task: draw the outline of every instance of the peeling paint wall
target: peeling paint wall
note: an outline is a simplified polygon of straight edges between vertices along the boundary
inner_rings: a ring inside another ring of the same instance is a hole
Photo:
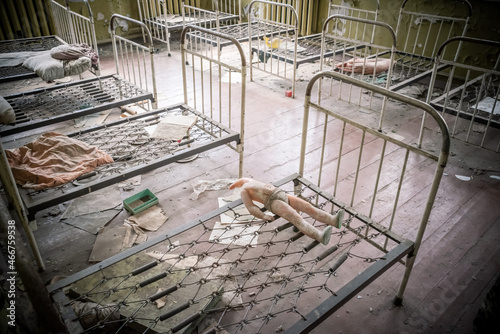
[[[105,42],[110,40],[109,24],[110,19],[113,14],[120,14],[134,19],[139,20],[139,14],[136,0],[88,0],[89,3],[94,16],[94,20],[96,32],[96,37],[98,42]],[[141,32],[139,26],[129,26],[127,22],[119,22],[119,26],[117,31],[121,31],[127,34],[140,34]],[[70,8],[77,13],[87,13],[86,5],[82,2],[70,0]]]

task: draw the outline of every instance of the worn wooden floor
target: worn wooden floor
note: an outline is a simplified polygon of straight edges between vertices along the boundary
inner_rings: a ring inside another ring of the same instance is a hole
[[[490,176],[500,176],[500,155],[458,143],[453,141],[451,157],[443,178],[429,226],[405,294],[404,305],[396,308],[392,303],[402,272],[400,265],[395,266],[362,291],[358,298],[354,298],[318,327],[313,333],[472,333],[472,322],[487,292],[500,272],[500,181]],[[316,66],[300,66],[295,100],[284,96],[289,83],[278,79],[261,76],[247,86],[247,112],[244,172],[246,176],[270,182],[276,181],[298,170],[299,145],[302,122],[304,89]],[[236,152],[224,147],[201,155],[198,159],[187,164],[175,164],[143,175],[140,189],[149,188],[158,196],[159,202],[169,219],[157,234],[192,220],[217,206],[216,198],[221,194],[216,191],[203,193],[196,202],[189,199],[195,181],[237,177],[238,166]],[[95,235],[61,222],[60,217],[67,204],[38,213],[36,217],[37,229],[34,233],[47,269],[40,274],[47,283],[56,276],[68,276],[89,266],[88,259],[96,238]],[[160,101],[160,106],[182,101],[180,52],[172,52],[172,57],[167,56],[160,44],[155,58]],[[5,148],[17,147],[49,129],[45,128],[23,135],[6,138]],[[14,91],[31,89],[37,84],[36,80],[0,86],[2,96]],[[101,53],[104,74],[113,66],[109,50]],[[122,211],[107,225],[119,227],[128,215]],[[73,131],[73,123],[67,122],[50,128],[62,132]],[[108,116],[106,121],[116,119],[120,112],[114,109]],[[469,181],[462,181],[455,175],[472,177]],[[132,194],[121,190],[122,199]],[[105,196],[108,190],[104,189],[98,196]]]

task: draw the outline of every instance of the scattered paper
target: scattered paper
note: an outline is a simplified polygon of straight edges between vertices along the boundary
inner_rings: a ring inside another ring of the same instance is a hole
[[[65,219],[90,214],[88,213],[99,212],[115,208],[122,203],[121,195],[118,188],[106,188],[82,196],[74,199],[71,203],[61,217],[61,219]]]
[[[61,218],[61,222],[71,225],[75,227],[93,234],[96,234],[103,228],[115,217],[121,212],[121,208],[119,209],[111,209],[100,212],[95,212],[65,219]]]
[[[141,175],[137,175],[139,176],[136,176],[121,182],[117,184],[118,188],[126,188],[130,187],[139,186],[141,183]]]
[[[500,100],[492,98],[493,97],[486,97],[478,103],[477,108],[478,110],[492,114],[490,113],[493,111],[494,116],[500,114]]]
[[[215,180],[200,180],[196,182],[193,186],[193,193],[188,197],[192,200],[196,200],[201,193],[208,190],[217,190],[228,189],[230,185],[234,183],[237,180],[233,179],[219,179]]]
[[[195,124],[197,120],[197,116],[193,115],[167,115],[158,123],[154,125],[146,127],[145,129],[150,135],[150,137],[160,139],[176,141],[181,141],[187,134],[189,129]]]
[[[168,218],[169,217],[165,216],[161,208],[155,205],[139,213],[129,217],[128,221],[136,225],[142,229],[150,231],[156,231],[165,223]]]
[[[155,301],[156,304],[158,309],[160,309],[164,307],[167,301],[167,296],[164,296],[156,300]],[[157,294],[164,291],[164,289],[159,288],[157,292]]]
[[[455,174],[456,178],[460,179],[458,180],[466,181],[470,181],[471,179],[472,178],[468,176],[456,175]]]
[[[490,178],[499,180],[500,178],[500,176],[496,175],[490,175]]]

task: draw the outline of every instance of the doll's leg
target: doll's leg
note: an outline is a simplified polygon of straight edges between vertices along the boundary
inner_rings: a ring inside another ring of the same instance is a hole
[[[323,244],[328,244],[331,236],[332,227],[328,226],[322,231],[316,228],[312,225],[304,220],[291,206],[284,202],[280,200],[276,200],[271,204],[271,208],[272,212],[290,222],[301,231],[301,232],[315,240]]]
[[[336,227],[340,229],[343,219],[344,214],[344,210],[340,209],[335,216],[328,213],[315,207],[308,202],[299,198],[295,196],[288,195],[289,204],[296,210],[303,212],[319,222]]]

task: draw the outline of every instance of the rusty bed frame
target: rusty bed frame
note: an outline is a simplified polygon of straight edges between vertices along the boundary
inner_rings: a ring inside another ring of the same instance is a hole
[[[201,27],[209,29],[220,26],[222,24],[241,22],[241,0],[210,0],[211,4],[211,8],[201,8],[201,0],[137,0],[139,11],[140,20],[144,22],[152,33],[154,38],[167,44],[168,55],[171,51],[170,44],[170,33],[176,31],[181,31],[185,25],[197,25]]]
[[[269,47],[266,43],[255,43],[250,52],[257,54],[260,61],[266,63],[260,67],[276,68],[275,72],[279,72],[279,62],[283,62],[291,65],[297,68],[303,64],[312,63],[319,60],[331,57],[342,52],[351,51],[356,47],[347,41],[340,42],[336,37],[338,35],[348,34],[351,38],[355,40],[361,35],[366,34],[366,26],[359,22],[354,21],[344,22],[335,21],[330,27],[326,22],[323,28],[323,33],[319,33],[303,36],[299,36],[296,41],[296,49],[291,42],[290,47],[280,48]],[[379,0],[375,1],[375,9],[369,10],[352,7],[344,3],[339,4],[335,4],[331,1],[328,12],[328,17],[336,14],[361,19],[377,21],[379,9]],[[293,83],[292,88],[292,95],[295,96],[295,86]],[[286,65],[281,65],[283,72],[286,72]],[[368,42],[373,43],[373,39],[374,35],[372,33],[372,39]],[[346,29],[343,33],[341,29]],[[289,36],[284,35],[285,39]],[[270,61],[272,64],[266,64]]]
[[[451,136],[464,142],[496,152],[500,152],[500,141],[494,142],[500,128],[500,88],[499,84],[500,74],[500,42],[468,37],[454,37],[442,44],[438,50],[435,59],[433,70],[426,101],[444,114],[449,114],[445,117],[450,128]],[[462,48],[471,47],[481,48],[482,52],[476,52],[477,61],[468,61],[460,57],[450,60],[444,57],[446,48],[455,44],[460,44]],[[498,57],[489,59],[489,55],[496,55]],[[425,125],[423,121],[421,130],[423,133]]]
[[[144,109],[149,110],[156,107],[157,95],[154,67],[154,48],[150,35],[149,44],[143,45],[115,34],[117,20],[120,19],[141,25],[141,22],[116,14],[110,20],[112,31],[113,49],[116,71],[114,75],[97,76],[68,83],[56,85],[10,95],[3,97],[12,107],[16,115],[16,123],[0,126],[0,138],[25,131],[99,112],[116,107],[132,104],[136,104]],[[143,25],[144,30],[148,29]]]
[[[296,55],[296,49],[298,34],[298,25],[299,25],[297,13],[293,6],[287,3],[276,2],[264,0],[253,0],[248,6],[248,13],[252,13],[256,11],[258,15],[248,15],[248,22],[235,24],[218,25],[211,28],[212,31],[217,31],[230,36],[242,43],[249,42],[249,51],[247,56],[249,60],[250,81],[253,81],[253,68],[275,75],[282,78],[292,80],[292,90],[294,95],[295,89],[295,68],[292,74],[288,73],[287,66],[267,66],[264,61],[259,61],[263,55],[257,51],[265,44],[264,39],[282,38],[286,40],[286,44],[295,51],[291,53]],[[197,33],[193,40],[200,48],[204,45],[209,45],[220,51],[231,44],[227,41],[223,41],[208,35]],[[252,47],[252,43],[257,43],[258,48]],[[257,54],[257,59],[253,59],[253,54]]]
[[[472,5],[466,0],[442,0],[441,2],[448,4],[447,8],[456,7],[453,14],[440,15],[427,7],[423,6],[423,8],[417,11],[408,10],[407,6],[410,0],[404,0],[400,9],[396,30],[397,40],[397,47],[394,59],[394,69],[391,86],[391,90],[396,91],[425,79],[429,79],[433,70],[433,62],[437,51],[441,44],[452,37],[461,36],[465,36],[468,29],[470,19],[472,15]],[[456,60],[460,52],[460,44],[455,50],[449,49],[447,54],[443,56],[450,60]],[[417,26],[415,32],[412,27]],[[444,69],[445,66],[439,69]]]
[[[0,41],[0,52],[46,51],[61,44],[76,44],[85,43],[98,53],[93,14],[90,6],[87,0],[82,0],[87,10],[87,17],[70,9],[68,0],[65,0],[65,7],[55,0],[51,0],[50,2],[57,35],[27,38],[3,41]],[[36,73],[20,65],[12,67],[0,67],[0,82],[6,82],[37,77]],[[95,67],[89,70],[96,75],[100,75],[99,62]]]
[[[257,221],[240,209],[242,202],[237,200],[187,223],[48,286],[50,292],[66,322],[76,334],[83,331],[71,306],[76,302],[91,302],[89,312],[105,309],[112,311],[86,330],[110,327],[116,334],[130,328],[142,332],[191,333],[198,325],[200,333],[214,334],[221,330],[231,333],[309,332],[388,269],[401,263],[405,268],[396,268],[402,278],[394,303],[400,305],[425,231],[448,157],[450,142],[446,124],[437,111],[427,104],[377,86],[335,72],[320,72],[309,81],[305,97],[302,139],[298,172],[274,183],[283,189],[309,201],[326,211],[334,213],[341,208],[346,212],[342,228],[333,232],[329,245],[322,245],[294,231],[291,224],[280,219],[270,222]],[[437,155],[410,144],[419,131],[405,142],[353,120],[350,112],[342,116],[344,107],[335,107],[334,100],[315,101],[313,91],[319,80],[331,80],[385,96],[407,105],[405,112],[422,111],[435,121],[441,132],[429,139],[440,148]],[[420,214],[408,209],[421,199]],[[312,294],[316,302],[302,302],[301,297]],[[161,300],[167,304],[160,310],[155,303]],[[415,194],[426,194],[418,200]],[[230,220],[223,224],[223,215]],[[314,225],[321,225],[306,217]]]
[[[138,115],[71,133],[69,136],[104,150],[113,157],[114,163],[101,166],[83,177],[61,186],[38,191],[34,191],[20,187],[10,188],[11,198],[17,199],[22,207],[27,222],[33,220],[38,211],[64,202],[169,164],[193,157],[198,154],[226,144],[239,154],[238,175],[242,176],[243,164],[243,146],[245,111],[246,61],[240,45],[234,41],[240,51],[240,63],[235,65],[225,62],[218,57],[210,58],[210,54],[202,51],[189,50],[185,42],[182,50],[184,102],[166,107],[149,111]],[[186,136],[179,142],[163,139],[152,139],[145,128],[158,124],[166,115],[193,115],[197,117],[197,121]],[[187,31],[205,29],[193,26],[186,26],[181,35],[182,41],[187,40]],[[205,75],[203,66],[208,62],[217,68]],[[240,89],[233,87],[237,79],[230,79],[239,73],[241,77]],[[220,100],[222,91],[229,91],[230,100]],[[224,81],[223,72],[231,73],[229,81]],[[12,180],[1,180],[6,183],[14,184]],[[5,161],[1,168],[9,168]],[[33,237],[32,248],[37,248]],[[231,38],[220,34],[218,38]],[[1,175],[9,175],[8,170]]]

